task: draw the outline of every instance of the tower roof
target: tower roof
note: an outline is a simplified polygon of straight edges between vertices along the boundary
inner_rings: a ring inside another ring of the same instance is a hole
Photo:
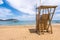
[[[52,8],[56,8],[58,6],[40,6],[38,7],[37,8],[37,9],[41,9]]]

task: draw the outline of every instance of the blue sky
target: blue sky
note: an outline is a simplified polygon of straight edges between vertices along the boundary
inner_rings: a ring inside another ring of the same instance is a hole
[[[51,1],[53,0],[49,0],[45,1],[47,0],[42,0],[41,3],[42,4],[40,4],[40,0],[0,0],[0,19],[5,19],[3,20],[7,19],[11,19],[12,18],[20,20],[25,20],[23,21],[28,20],[35,20],[36,11],[35,7],[36,9],[36,4],[37,2],[37,7],[40,5],[55,5],[59,6],[56,8],[56,11],[54,15],[53,20],[60,20],[59,16],[60,18],[60,1],[59,0],[55,0]]]

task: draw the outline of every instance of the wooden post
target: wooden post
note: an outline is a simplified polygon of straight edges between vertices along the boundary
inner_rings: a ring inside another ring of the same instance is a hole
[[[51,35],[53,32],[52,31],[52,27],[51,23],[54,13],[56,8],[55,7],[51,18],[50,24],[51,30]]]
[[[38,10],[38,14],[36,14],[36,31],[39,31],[39,24],[40,14],[40,10]]]

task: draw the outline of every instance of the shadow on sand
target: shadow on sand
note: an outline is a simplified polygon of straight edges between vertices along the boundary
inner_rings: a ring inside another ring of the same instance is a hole
[[[29,29],[30,34],[31,33],[35,33],[39,35],[41,34],[37,33],[36,29]]]

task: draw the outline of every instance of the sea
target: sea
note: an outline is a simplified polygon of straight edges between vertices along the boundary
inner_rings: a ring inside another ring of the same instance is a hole
[[[36,21],[0,21],[0,25],[35,25],[36,23]],[[52,22],[53,24],[58,23],[60,24],[60,20],[52,20]]]

